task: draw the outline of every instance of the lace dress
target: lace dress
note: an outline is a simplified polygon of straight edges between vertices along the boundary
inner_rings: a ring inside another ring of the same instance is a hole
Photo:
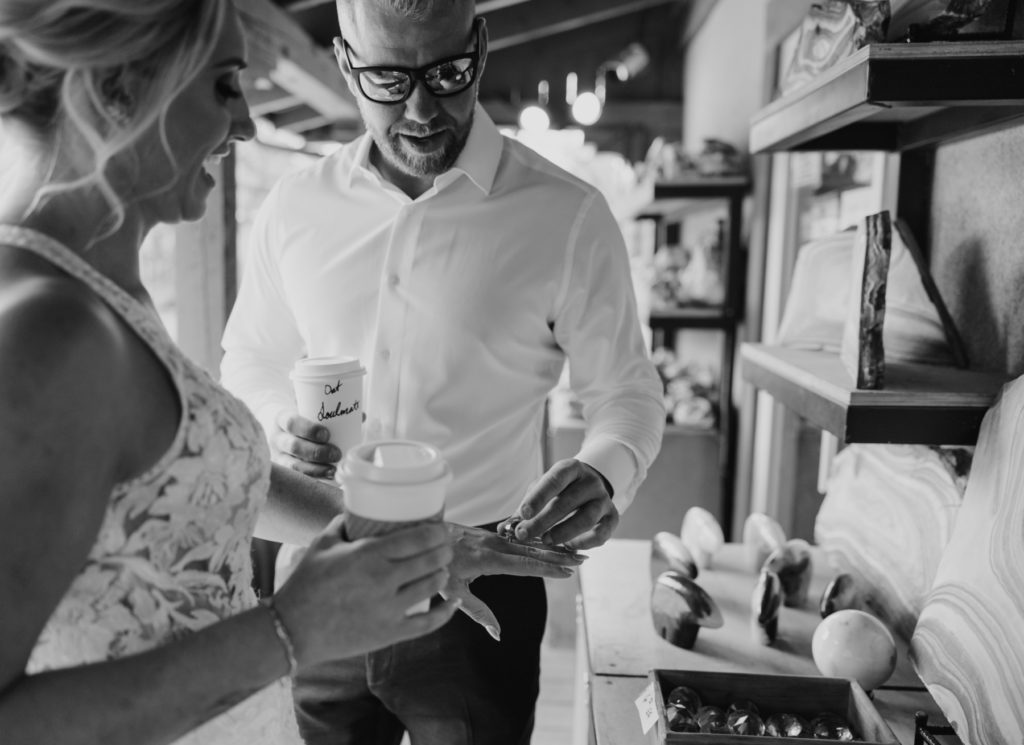
[[[265,498],[269,479],[269,455],[259,425],[242,403],[230,395],[178,349],[153,311],[145,307],[63,245],[35,231],[0,225],[0,243],[32,251],[88,285],[135,330],[167,368],[180,396],[182,417],[171,448],[144,475],[114,487],[100,529],[87,560],[48,621],[29,659],[28,673],[82,665],[147,651],[256,605],[251,583],[250,542],[257,516]],[[295,723],[289,686],[281,679],[178,741],[174,745],[287,745],[301,743]]]

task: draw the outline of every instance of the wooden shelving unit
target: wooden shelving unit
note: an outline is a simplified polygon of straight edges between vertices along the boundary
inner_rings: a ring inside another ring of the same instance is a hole
[[[750,147],[752,153],[797,150],[878,150],[901,151],[971,135],[1006,125],[1024,114],[1024,41],[968,41],[869,45],[834,65],[803,87],[769,104],[754,116],[751,124]]]
[[[1024,40],[871,44],[834,65],[806,85],[764,107],[751,119],[750,152],[809,150],[886,150],[902,152],[898,210],[921,243],[928,246],[930,205],[927,187],[932,181],[933,150],[937,145],[1024,121]],[[924,365],[887,363],[885,388],[877,391],[857,390],[836,355],[760,345],[742,345],[743,377],[812,423],[848,442],[974,445],[982,419],[1006,380],[1005,376]]]
[[[735,445],[735,412],[731,398],[737,336],[737,325],[742,317],[743,271],[745,264],[742,260],[742,203],[750,189],[750,181],[746,176],[694,177],[655,182],[652,202],[641,210],[636,218],[657,220],[659,238],[657,251],[664,245],[664,227],[668,221],[682,222],[710,209],[726,208],[726,219],[721,225],[721,273],[724,285],[723,303],[716,306],[691,305],[674,308],[652,309],[649,320],[657,343],[672,349],[675,331],[682,329],[711,329],[722,333],[721,375],[719,381],[718,426],[705,432],[718,438],[719,464],[721,489],[720,514],[723,525],[731,525]],[[669,425],[667,433],[689,433],[702,431],[688,426]]]
[[[741,347],[741,370],[745,379],[815,425],[827,430],[846,443],[905,443],[940,445],[972,445],[976,442],[982,419],[1008,378],[1003,375],[929,365],[886,362],[885,388],[878,390],[858,390],[836,354],[744,343]]]

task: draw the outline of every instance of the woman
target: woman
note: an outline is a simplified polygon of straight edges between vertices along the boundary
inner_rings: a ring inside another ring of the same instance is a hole
[[[406,618],[403,610],[443,588],[452,551],[443,526],[420,527],[373,541],[341,542],[336,520],[313,543],[304,561],[270,603],[258,604],[250,589],[249,541],[266,494],[285,505],[284,487],[304,489],[305,524],[321,525],[337,511],[335,490],[270,466],[263,438],[251,414],[177,350],[162,327],[139,277],[139,245],[152,225],[201,217],[214,180],[203,165],[226,155],[232,141],[251,137],[253,128],[238,80],[246,56],[240,24],[228,0],[0,0],[0,405],[0,740],[6,745],[76,743],[298,743],[285,676],[312,664],[347,657],[434,630],[448,621],[458,602],[439,603],[427,614]]]

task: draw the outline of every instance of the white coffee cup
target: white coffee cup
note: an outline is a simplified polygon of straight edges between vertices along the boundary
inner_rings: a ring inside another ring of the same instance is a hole
[[[343,492],[345,536],[351,540],[369,536],[383,535],[415,523],[442,520],[446,493],[452,477],[451,468],[437,449],[425,444],[408,440],[381,440],[363,443],[349,450],[343,459],[340,470]],[[429,610],[429,599],[416,604],[407,611],[407,615]]]
[[[363,441],[363,381],[366,371],[357,358],[337,356],[307,358],[297,361],[290,375],[293,384],[299,414],[326,427],[330,433],[330,442],[340,448],[343,454]]]

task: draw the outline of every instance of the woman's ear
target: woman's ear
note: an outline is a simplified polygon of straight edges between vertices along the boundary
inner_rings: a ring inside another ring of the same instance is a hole
[[[118,71],[102,79],[99,89],[104,112],[112,122],[119,126],[125,126],[130,122],[135,112],[136,102],[134,95],[130,92],[128,82],[123,71]]]

